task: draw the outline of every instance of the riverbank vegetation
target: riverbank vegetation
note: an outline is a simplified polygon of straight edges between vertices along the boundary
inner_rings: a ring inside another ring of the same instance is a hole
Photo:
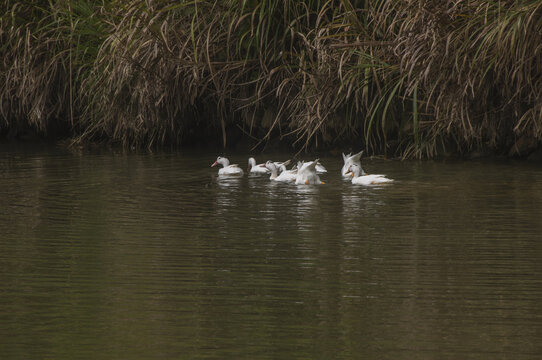
[[[296,149],[342,147],[345,143],[371,152],[410,157],[430,157],[448,153],[469,153],[475,151],[524,156],[540,147],[542,129],[542,1],[450,1],[285,0],[279,1],[79,0],[4,0],[0,6],[0,135],[10,137],[33,132],[46,137],[68,137],[76,143],[103,141],[134,147],[190,145],[198,141],[235,145],[234,133],[263,144],[274,138],[293,145]]]

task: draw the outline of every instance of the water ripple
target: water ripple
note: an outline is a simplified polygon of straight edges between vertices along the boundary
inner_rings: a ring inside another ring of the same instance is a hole
[[[538,336],[542,330],[540,253],[542,174],[538,167],[526,163],[456,162],[407,162],[364,160],[366,171],[384,173],[397,180],[392,186],[357,187],[339,178],[340,158],[321,158],[328,169],[323,186],[301,186],[271,182],[265,177],[219,179],[210,165],[217,155],[163,154],[74,154],[55,149],[29,151],[0,150],[0,188],[0,223],[1,311],[0,350],[8,358],[91,358],[98,348],[106,358],[239,358],[355,358],[362,354],[370,358],[501,358],[532,359],[542,352]]]

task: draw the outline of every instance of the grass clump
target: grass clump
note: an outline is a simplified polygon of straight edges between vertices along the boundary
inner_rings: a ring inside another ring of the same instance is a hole
[[[451,1],[431,2],[416,0],[400,2],[388,0],[224,1],[117,0],[87,1],[5,1],[1,4],[0,33],[2,62],[0,66],[0,133],[16,133],[31,130],[43,135],[60,133],[79,141],[105,140],[125,146],[147,147],[190,144],[197,136],[230,145],[232,129],[238,129],[263,143],[275,137],[301,148],[344,146],[346,142],[370,151],[413,157],[432,157],[449,148],[462,153],[484,148],[496,153],[525,154],[537,147],[542,137],[542,100],[541,67],[542,1]]]

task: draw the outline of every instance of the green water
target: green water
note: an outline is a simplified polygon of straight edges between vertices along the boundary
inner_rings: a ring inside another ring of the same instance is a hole
[[[219,154],[175,153],[133,154],[98,153],[72,153],[56,148],[25,149],[2,146],[0,150],[0,359],[415,359],[539,359],[542,355],[542,165],[524,162],[496,161],[407,162],[363,159],[364,169],[370,173],[383,173],[396,180],[391,186],[374,187],[353,186],[340,178],[341,156],[320,157],[329,171],[321,187],[271,183],[265,176],[226,181],[216,180],[216,168],[209,168]],[[231,153],[231,160],[246,166],[247,155]],[[288,158],[288,154],[256,155],[258,160]]]

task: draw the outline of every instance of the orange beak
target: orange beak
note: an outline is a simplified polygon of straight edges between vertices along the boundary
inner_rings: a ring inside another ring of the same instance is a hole
[[[216,166],[218,163],[216,161],[210,166],[212,167]]]

